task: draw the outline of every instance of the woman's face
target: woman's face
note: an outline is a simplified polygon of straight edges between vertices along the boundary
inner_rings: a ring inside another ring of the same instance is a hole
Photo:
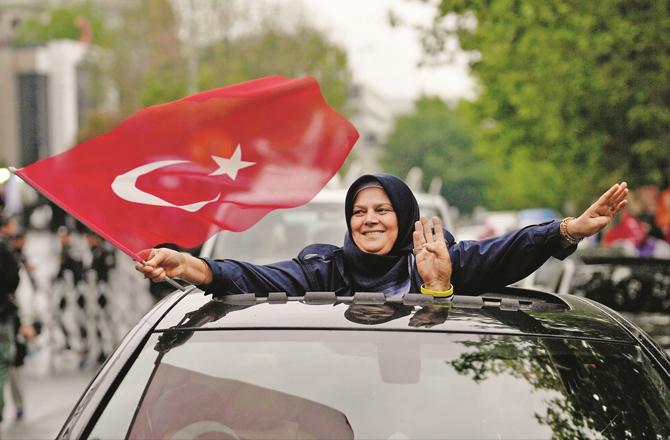
[[[398,236],[398,226],[397,217],[390,200],[383,189],[374,187],[361,190],[357,195],[354,201],[353,212],[350,222],[353,240],[357,247],[365,252],[381,255],[389,254]]]

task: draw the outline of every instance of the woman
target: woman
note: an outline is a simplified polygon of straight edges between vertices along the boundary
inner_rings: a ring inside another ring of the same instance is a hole
[[[180,278],[216,295],[252,292],[264,297],[269,292],[282,291],[298,296],[307,291],[333,291],[338,295],[350,295],[355,291],[384,292],[387,296],[402,295],[409,292],[419,292],[448,297],[455,291],[460,294],[473,294],[505,286],[524,278],[537,269],[550,257],[564,258],[575,250],[578,241],[603,229],[627,202],[627,183],[615,184],[578,218],[572,218],[531,226],[492,239],[455,243],[452,235],[441,227],[440,219],[433,217],[431,225],[426,218],[420,216],[417,201],[406,184],[396,177],[385,174],[363,175],[350,186],[345,199],[345,213],[348,231],[342,247],[320,244],[309,245],[294,259],[269,265],[259,265],[231,260],[202,259],[167,249],[151,249],[145,264],[137,264],[136,269],[155,281],[161,281],[166,277]]]

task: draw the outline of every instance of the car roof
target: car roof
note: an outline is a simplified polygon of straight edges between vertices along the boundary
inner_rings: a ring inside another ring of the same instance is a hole
[[[498,291],[475,296],[457,295],[451,304],[428,295],[408,294],[403,298],[386,298],[380,293],[358,293],[352,297],[336,297],[333,292],[310,292],[301,297],[288,297],[283,293],[272,293],[267,298],[257,297],[252,294],[226,296],[215,299],[194,288],[189,293],[173,296],[174,304],[156,325],[155,330],[163,331],[176,327],[187,329],[313,329],[423,331],[484,334],[503,334],[584,338],[632,343],[636,341],[629,329],[621,324],[621,318],[614,312],[592,301],[571,295],[559,295],[539,291],[507,287]],[[395,319],[377,323],[366,319],[368,315],[377,316],[383,307],[387,313],[395,313]],[[417,312],[427,319],[417,321]],[[357,321],[352,320],[352,311],[356,311]]]

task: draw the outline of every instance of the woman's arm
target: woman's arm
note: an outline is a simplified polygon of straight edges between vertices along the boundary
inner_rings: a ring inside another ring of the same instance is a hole
[[[268,265],[255,265],[250,263],[231,260],[217,260],[196,258],[187,253],[179,252],[169,249],[162,248],[150,250],[148,259],[143,263],[137,263],[136,269],[155,282],[163,281],[167,277],[180,279],[195,285],[209,293],[216,295],[243,293],[254,293],[260,296],[276,291],[283,291],[290,295],[302,295],[306,291],[319,289],[311,285],[300,262],[296,259]]]
[[[530,226],[503,235],[499,237],[477,241],[461,241],[448,248],[453,269],[452,280],[456,294],[472,294],[509,285],[526,277],[536,270],[547,260],[552,256],[559,258],[564,258],[575,250],[576,246],[565,247],[560,232],[560,221],[555,221],[544,224]]]
[[[502,287],[521,280],[536,270],[548,259],[552,256],[563,259],[575,250],[578,241],[602,230],[627,203],[628,185],[624,182],[614,185],[576,219],[570,218],[527,227],[498,237],[480,241],[463,241],[448,248],[453,268],[452,280],[457,293],[475,293],[490,289]]]

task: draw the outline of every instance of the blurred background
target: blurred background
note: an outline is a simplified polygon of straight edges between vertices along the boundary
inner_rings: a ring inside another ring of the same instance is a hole
[[[54,438],[73,404],[114,346],[167,289],[150,285],[132,270],[132,262],[7,171],[61,152],[89,138],[104,133],[140,108],[177,99],[192,93],[269,75],[316,76],[330,105],[353,121],[361,136],[341,172],[342,177],[380,170],[407,177],[416,191],[441,195],[448,204],[450,223],[457,239],[482,239],[524,226],[580,213],[612,183],[626,180],[632,190],[630,206],[605,233],[581,243],[576,254],[564,262],[552,261],[521,285],[594,298],[634,319],[664,347],[670,347],[670,82],[670,2],[611,0],[592,2],[501,0],[476,1],[446,0],[96,0],[0,0],[0,202],[2,206],[2,238],[23,260],[20,285],[15,294],[16,354],[9,367],[1,434],[7,438]]]

